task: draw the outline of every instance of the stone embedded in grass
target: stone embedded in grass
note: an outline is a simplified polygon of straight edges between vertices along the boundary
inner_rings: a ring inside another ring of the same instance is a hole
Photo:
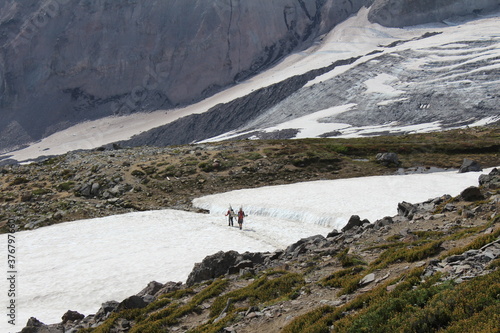
[[[372,283],[374,280],[375,282],[375,275],[374,273],[370,273],[364,277],[359,281],[359,285],[362,286]]]

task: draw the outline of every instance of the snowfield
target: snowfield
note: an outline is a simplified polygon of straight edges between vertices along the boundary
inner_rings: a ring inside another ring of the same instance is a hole
[[[335,228],[341,228],[354,213],[372,221],[396,213],[397,203],[403,201],[418,202],[446,194],[455,195],[468,186],[477,185],[480,172],[460,174],[455,171],[426,174],[385,176],[309,182],[236,191],[198,198],[193,202],[197,206],[210,209],[211,214],[200,214],[171,210],[143,212],[65,223],[35,230],[16,233],[17,281],[17,326],[9,326],[5,318],[0,323],[0,332],[12,332],[21,330],[32,315],[47,324],[60,322],[63,314],[70,309],[87,315],[96,312],[104,301],[120,300],[137,293],[153,280],[163,283],[170,281],[185,281],[194,264],[206,256],[222,250],[265,252],[284,248],[302,238],[319,234],[325,235]],[[236,227],[229,227],[224,214],[230,204],[237,210],[241,204],[248,215],[241,231]],[[0,288],[4,291],[8,290],[7,279],[1,279]],[[0,261],[7,263],[7,251],[0,251]],[[6,245],[7,235],[0,235],[0,243]],[[4,292],[2,299],[3,307],[7,301]]]

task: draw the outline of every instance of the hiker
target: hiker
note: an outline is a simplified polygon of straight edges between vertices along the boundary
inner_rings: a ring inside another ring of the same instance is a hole
[[[240,230],[242,229],[243,221],[244,217],[246,216],[243,210],[242,211],[242,207],[240,207],[238,214],[238,222]]]
[[[228,226],[233,226],[233,219],[236,215],[234,211],[230,205],[229,209],[225,215],[226,216],[228,216]]]

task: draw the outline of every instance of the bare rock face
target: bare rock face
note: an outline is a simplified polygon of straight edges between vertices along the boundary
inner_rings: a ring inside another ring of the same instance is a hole
[[[441,21],[454,16],[461,16],[481,13],[500,8],[500,2],[497,0],[408,0],[404,1],[398,0],[376,0],[370,10],[369,19],[371,22],[378,23],[384,26],[393,27],[401,27]]]
[[[228,0],[163,0],[138,1],[90,0],[24,0],[0,2],[0,87],[0,150],[41,138],[78,122],[114,115],[172,107],[191,103],[210,95],[231,84],[255,74],[291,52],[311,45],[314,38],[326,32],[371,0],[336,1],[332,0],[254,0],[250,1]]]

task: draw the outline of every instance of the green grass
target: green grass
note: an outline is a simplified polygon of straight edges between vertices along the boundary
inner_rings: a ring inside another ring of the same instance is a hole
[[[479,249],[485,245],[492,242],[497,239],[500,235],[500,226],[495,229],[494,229],[492,233],[485,235],[480,236],[475,238],[472,242],[465,246],[464,247],[452,249],[442,256],[442,258],[453,255],[458,254],[460,254],[469,250],[475,249]]]
[[[33,189],[32,194],[38,196],[46,194],[51,193],[51,190],[44,188],[39,188],[34,190]]]
[[[330,275],[320,281],[320,284],[327,287],[340,288],[345,288],[350,284],[350,280],[355,279],[359,279],[359,274],[367,269],[362,266],[355,266],[353,267],[347,268],[337,271]]]
[[[259,153],[255,152],[251,152],[249,153],[243,154],[242,157],[249,160],[254,161],[261,159],[263,156]]]
[[[249,305],[254,305],[259,303],[263,303],[285,299],[291,296],[305,284],[302,275],[296,273],[280,272],[271,272],[257,279],[248,286],[226,294],[217,298],[214,302],[210,309],[210,318],[214,319],[218,316],[226,305],[229,298],[231,298],[233,302],[248,301]]]
[[[466,283],[455,285],[451,282],[435,284],[424,283],[411,290],[406,290],[398,294],[390,295],[352,316],[341,319],[335,323],[335,332],[430,332],[441,330],[448,332],[470,332],[473,326],[475,332],[479,331],[490,332],[500,329],[500,270],[485,276],[479,277]],[[484,320],[478,321],[479,317]]]
[[[75,183],[76,182],[70,181],[66,182],[64,182],[57,185],[56,187],[58,191],[69,191],[74,187]]]
[[[193,293],[193,289],[189,288],[172,292],[164,295],[143,309],[125,310],[117,313],[113,313],[104,323],[95,329],[86,330],[82,332],[107,333],[112,332],[117,319],[124,318],[130,321],[135,321],[136,325],[128,332],[135,333],[141,332],[148,333],[165,332],[169,326],[176,324],[180,318],[188,314],[199,311],[199,305],[208,299],[216,296],[223,292],[228,285],[228,281],[224,279],[220,279],[214,281],[201,291],[197,293]],[[182,297],[193,295],[188,303],[181,302]]]
[[[29,183],[29,180],[27,178],[23,177],[16,177],[10,184],[10,186],[14,186],[18,185],[25,184]]]
[[[349,254],[348,253],[349,249],[347,248],[346,248],[337,255],[337,257],[339,260],[343,268],[361,265],[366,265],[366,262],[363,261],[360,256]]]

